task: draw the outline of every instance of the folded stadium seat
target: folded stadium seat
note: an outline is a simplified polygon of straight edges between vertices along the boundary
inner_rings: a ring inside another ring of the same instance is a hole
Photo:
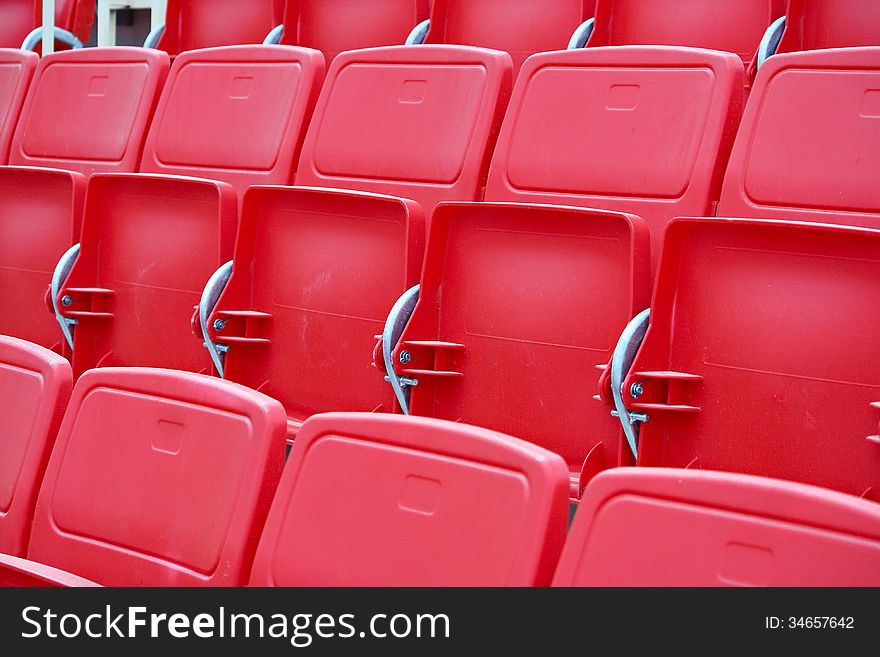
[[[297,185],[340,188],[393,195],[416,200],[428,215],[440,201],[481,199],[488,165],[510,93],[512,74],[509,56],[502,52],[459,46],[396,46],[346,52],[333,61],[307,133],[295,179]]]
[[[722,191],[718,214],[722,216],[777,219],[845,224],[880,228],[880,100],[880,47],[822,50],[773,56],[761,67],[732,152]]]
[[[685,46],[725,51],[738,54],[748,68],[759,46],[763,34],[771,23],[785,14],[787,0],[596,0],[595,20],[585,46],[656,45]]]
[[[20,580],[67,585],[70,575],[108,586],[238,586],[248,582],[252,560],[283,465],[284,413],[279,403],[256,392],[215,378],[166,370],[106,368],[87,373],[77,382],[40,490],[27,556],[30,562],[0,557],[0,581]],[[45,567],[61,569],[71,574],[55,580]]]
[[[506,53],[470,48],[442,46],[415,48],[402,46],[343,53],[334,60],[304,146],[296,182],[325,188],[340,186],[362,191],[254,188],[246,195],[231,277],[221,296],[231,266],[217,273],[203,295],[200,324],[218,371],[236,381],[270,394],[285,403],[290,419],[290,438],[310,414],[335,410],[351,411],[394,410],[394,397],[370,363],[369,352],[395,299],[418,281],[424,247],[425,211],[442,199],[479,199],[482,193],[491,151],[509,93],[511,65]]]
[[[676,219],[667,230],[647,332],[620,389],[627,413],[639,413],[638,465],[730,471],[782,479],[821,486],[880,502],[880,373],[875,366],[880,356],[880,318],[876,305],[865,301],[880,295],[880,231],[842,226],[748,219]]]
[[[16,127],[24,100],[38,62],[39,58],[36,54],[18,49],[9,49],[1,48],[0,53],[0,165],[7,164],[12,137]]]
[[[90,180],[79,255],[53,298],[63,321],[74,322],[72,360],[75,377],[94,367],[141,365],[197,372],[210,372],[210,360],[202,348],[192,340],[190,321],[193,307],[198,304],[203,284],[221,264],[232,258],[236,226],[236,205],[234,189],[226,183],[194,178],[178,178],[138,174],[100,174]]]
[[[0,295],[5,299],[0,314],[0,333],[28,340],[60,352],[64,340],[55,319],[46,312],[44,297],[59,258],[78,241],[86,177],[95,172],[136,171],[146,132],[169,67],[166,54],[139,48],[119,48],[73,50],[46,56],[40,61],[20,116],[10,152],[10,167],[0,167]]]
[[[3,427],[0,433],[0,446],[2,453],[0,460],[0,553],[15,556],[25,556],[38,491],[63,413],[69,399],[72,386],[72,377],[69,363],[63,357],[31,343],[13,338],[0,336],[0,412]]]
[[[880,506],[854,497],[805,485],[744,475],[659,468],[622,468],[600,474],[587,488],[568,537],[553,584],[561,586],[880,586]]]
[[[262,44],[267,35],[283,21],[285,0],[167,0],[165,24],[159,32],[151,33],[145,45],[158,48],[175,57],[185,51],[220,46],[242,44]]]
[[[750,68],[750,75],[753,79],[758,68],[773,54],[822,49],[880,45],[880,5],[874,0],[789,0],[786,15],[775,21],[766,31],[756,60]]]
[[[0,5],[0,48],[21,48],[28,37],[33,35],[33,42],[27,45],[38,45],[42,36],[34,33],[42,28],[42,0],[4,0]],[[56,41],[56,50],[65,49],[76,43],[78,48],[88,41],[95,16],[96,4],[95,0],[56,0],[55,15],[56,33],[60,39]],[[68,34],[58,34],[61,30]]]
[[[311,418],[305,423],[284,472],[258,547],[250,583],[254,586],[548,586],[564,540],[567,518],[565,465],[558,456],[518,439],[466,425],[381,414],[334,413]]]
[[[427,18],[429,10],[429,0],[287,0],[280,43],[314,48],[323,51],[328,65],[340,51],[404,44],[413,27]]]
[[[248,186],[259,184],[291,184],[305,133],[324,77],[324,61],[320,52],[304,48],[243,45],[190,51],[176,58],[161,97],[146,141],[140,172],[194,176],[227,182],[234,187],[240,199]]]
[[[389,320],[383,340],[383,371],[397,369],[392,381],[404,412],[467,422],[531,440],[562,455],[570,467],[573,500],[593,473],[631,459],[621,447],[620,429],[603,407],[591,399],[602,368],[627,322],[649,304],[651,287],[648,227],[654,237],[672,217],[685,211],[712,214],[740,109],[743,64],[732,54],[668,47],[622,47],[572,50],[534,55],[522,68],[494,154],[485,199],[503,204],[450,204],[439,207],[432,221],[442,223],[430,235],[418,306],[402,335],[390,325],[404,322],[415,301],[413,293],[402,298]],[[579,210],[537,204],[584,206],[606,210]],[[560,112],[558,107],[578,107],[578,112]]]
[[[726,53],[686,48],[630,46],[582,49],[536,55],[528,61],[520,74],[490,169],[485,199],[490,201],[548,203],[592,207],[636,214],[645,219],[651,232],[652,270],[656,264],[663,229],[671,218],[681,215],[707,216],[714,214],[724,172],[742,110],[742,62]]]
[[[593,16],[594,0],[484,0],[477,2],[470,0],[433,0],[429,25],[423,24],[410,35],[409,43],[470,45],[496,49],[509,52],[512,58],[515,72],[519,71],[524,61],[531,55],[538,52],[564,49],[568,44],[574,30],[584,21]]]

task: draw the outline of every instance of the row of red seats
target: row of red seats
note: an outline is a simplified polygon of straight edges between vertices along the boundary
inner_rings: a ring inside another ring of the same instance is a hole
[[[735,55],[676,48],[602,48],[542,54],[528,61],[502,123],[512,65],[504,53],[425,45],[350,52],[334,61],[311,121],[307,121],[320,79],[320,54],[299,49],[244,47],[187,53],[176,61],[146,140],[141,171],[224,178],[241,190],[256,182],[290,183],[299,143],[305,140],[294,182],[324,189],[254,187],[244,196],[233,264],[210,274],[231,257],[236,240],[235,193],[224,183],[150,175],[95,175],[90,182],[79,259],[60,270],[51,298],[63,327],[74,332],[73,364],[76,375],[98,366],[154,366],[209,373],[213,362],[224,375],[283,402],[292,438],[305,418],[324,410],[395,411],[395,402],[413,413],[489,427],[549,447],[570,465],[572,497],[601,469],[634,463],[637,440],[626,441],[606,408],[591,399],[623,327],[649,303],[651,258],[673,216],[726,216],[876,226],[880,197],[871,181],[878,170],[878,49],[839,49],[775,57],[764,67],[739,130],[743,66]],[[668,240],[654,298],[655,323],[663,318],[678,331],[687,325],[658,303],[682,304],[697,323],[671,344],[668,331],[649,331],[643,354],[658,336],[670,362],[635,368],[625,418],[651,413],[663,458],[643,448],[638,462],[753,472],[817,484],[876,499],[876,463],[877,394],[869,375],[832,373],[871,360],[850,326],[870,327],[874,261],[832,277],[837,265],[808,267],[803,263],[839,263],[825,234],[848,235],[860,263],[875,232],[787,224],[781,227],[704,219],[675,225],[676,236],[723,230],[716,246],[701,243],[696,253],[745,253],[723,274],[720,256],[689,257],[702,296],[688,302],[680,269],[682,241]],[[61,350],[61,332],[40,301],[55,262],[76,234],[77,174],[13,167],[0,170],[0,215],[3,306],[0,331]],[[62,161],[76,166],[121,168],[133,163],[167,64],[159,52],[120,49],[55,55],[41,64],[67,92],[78,84],[89,104],[69,106],[76,126],[101,117],[118,159],[90,156]],[[54,106],[51,75],[35,82],[13,148],[12,163],[56,163],[51,147],[76,148],[39,107],[42,94]],[[795,346],[777,341],[794,316],[811,328]],[[779,258],[779,244],[819,243],[801,260]],[[821,457],[833,436],[859,465]],[[368,362],[374,334],[386,334],[374,359],[395,386],[386,386]],[[142,76],[115,75],[116,59],[139,58]],[[726,439],[734,427],[747,426],[748,451],[732,448]],[[125,116],[100,109],[120,97],[136,97]],[[384,320],[395,299],[420,281],[422,287],[404,298],[395,317]],[[749,234],[748,250],[723,245],[739,231]],[[423,261],[424,223],[439,201],[454,200],[434,211]],[[754,284],[744,294],[738,271],[750,271]],[[195,304],[201,306],[194,341],[189,319]],[[719,389],[707,384],[715,370],[727,372]],[[747,362],[707,353],[742,353]],[[676,435],[680,451],[667,449],[668,435]],[[838,312],[823,316],[826,295]],[[785,283],[784,304],[772,291]],[[197,108],[212,106],[211,123]],[[286,61],[290,83],[279,83]],[[765,428],[783,437],[767,442]]]
[[[286,465],[281,462],[286,420],[280,403],[259,393],[215,378],[166,370],[108,368],[86,372],[73,387],[69,363],[56,354],[24,341],[0,337],[0,406],[15,419],[4,427],[4,454],[0,471],[0,585],[255,586],[535,586],[638,585],[880,585],[880,505],[813,487],[739,475],[654,468],[620,468],[597,477],[589,486],[566,540],[567,469],[561,457],[518,439],[462,424],[379,414],[326,414],[306,421]]]

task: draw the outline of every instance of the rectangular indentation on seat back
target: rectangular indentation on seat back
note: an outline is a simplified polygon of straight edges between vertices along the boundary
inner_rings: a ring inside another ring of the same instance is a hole
[[[524,102],[510,111],[516,112],[506,171],[510,186],[521,191],[582,195],[648,198],[678,198],[687,190],[705,134],[708,116],[716,88],[716,78],[708,68],[546,67],[536,70],[529,80]]]
[[[402,289],[405,266],[405,225],[400,221],[307,211],[286,210],[281,212],[273,224],[272,239],[257,245],[267,258],[264,265],[271,274],[271,294],[274,305],[298,310],[372,322],[382,322]]]
[[[172,181],[129,178],[116,180],[104,185],[95,205],[101,216],[102,252],[99,261],[99,284],[114,289],[117,283],[182,292],[200,292],[205,283],[219,265],[218,261],[220,248],[219,203],[216,190],[207,185],[197,188]]]
[[[531,492],[525,474],[488,464],[351,436],[328,434],[316,441],[302,457],[301,469],[287,507],[276,549],[273,570],[278,585],[293,581],[300,585],[345,582],[352,585],[460,584],[503,583],[521,547],[522,534]],[[316,522],[315,509],[320,509],[320,522]],[[358,502],[352,505],[352,491]]]
[[[75,419],[52,494],[50,512],[64,539],[85,538],[102,542],[105,549],[134,552],[181,565],[202,573],[211,573],[216,567],[234,514],[254,440],[250,419],[217,407],[204,406],[174,399],[174,390],[162,398],[115,388],[99,387],[88,392]],[[167,448],[176,446],[178,450],[156,449],[157,442]]]
[[[113,162],[121,160],[125,155],[134,120],[143,102],[144,86],[149,75],[148,63],[132,63],[56,62],[45,68],[32,99],[32,109],[23,131],[22,148],[25,156],[44,159]]]
[[[204,169],[229,169],[255,171],[270,171],[277,163],[280,150],[290,126],[291,113],[302,83],[302,66],[295,62],[274,62],[246,63],[192,61],[179,70],[163,113],[157,116],[159,123],[154,155],[162,165]]]
[[[7,513],[11,507],[19,483],[26,454],[34,439],[44,439],[46,436],[35,436],[34,432],[38,418],[44,383],[40,373],[24,369],[8,363],[0,362],[0,415],[2,422],[0,433],[3,449],[3,456],[0,460],[0,513]]]
[[[877,298],[880,285],[880,261],[776,250],[761,251],[716,246],[707,257],[706,285],[699,285],[701,293],[696,305],[682,304],[702,316],[703,361],[707,364],[822,381],[875,386],[880,385],[875,334],[878,320],[877,306],[867,300]]]
[[[751,133],[743,185],[746,196],[754,205],[876,213],[880,210],[880,187],[877,174],[880,164],[880,71],[851,71],[791,68],[783,70],[769,81],[757,122]]]
[[[487,76],[485,68],[479,65],[375,64],[353,62],[340,71],[332,87],[326,111],[318,126],[314,149],[314,165],[320,174],[331,177],[390,180],[449,184],[455,182],[462,172],[478,119],[484,112],[484,93]]]
[[[444,292],[444,322],[464,323],[467,334],[560,347],[606,351],[611,348],[630,299],[628,259],[620,255],[624,250],[620,240],[610,237],[497,230],[482,228],[459,238],[466,256],[466,262],[456,254],[450,254],[443,276],[449,281]],[[464,307],[458,307],[463,294],[466,299]]]

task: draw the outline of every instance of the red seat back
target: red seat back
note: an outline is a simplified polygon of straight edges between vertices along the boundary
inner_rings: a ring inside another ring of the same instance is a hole
[[[0,434],[2,453],[0,460],[0,553],[16,556],[24,556],[28,542],[35,504],[42,479],[72,387],[72,377],[69,363],[63,358],[41,347],[18,339],[0,336],[0,415],[3,419]]]
[[[249,576],[251,562],[283,463],[284,411],[278,403],[258,393],[218,379],[164,370],[136,369],[102,369],[87,373],[77,382],[38,500],[28,558],[109,586],[148,586],[243,585]]]
[[[21,114],[9,159],[10,164],[66,169],[85,173],[137,170],[144,140],[161,89],[168,71],[168,58],[164,53],[142,48],[113,47],[84,49],[54,53],[41,59]]]
[[[418,201],[428,213],[441,200],[477,200],[481,195],[495,138],[508,99],[512,73],[509,57],[504,53],[473,48],[445,46],[402,46],[347,52],[337,57],[331,66],[306,138],[296,177],[297,185],[344,188],[404,197]]]
[[[329,65],[340,51],[403,44],[414,27],[428,17],[428,0],[288,0],[286,4],[283,33],[281,43],[318,49],[322,51]]]
[[[839,48],[861,46],[880,46],[880,6],[873,0],[789,0],[785,30],[776,52],[781,53],[828,48]]]
[[[751,220],[689,219],[675,221],[667,230],[648,331],[622,388],[627,407],[650,417],[641,427],[638,448],[640,465],[695,468],[746,473],[813,484],[880,501],[880,369],[880,307],[866,300],[880,298],[880,231],[838,226]],[[632,384],[639,384],[642,394],[633,399]]]
[[[509,52],[513,60],[515,72],[519,70],[526,58],[537,52],[565,49],[577,27],[584,21],[593,16],[594,0],[484,0],[477,2],[470,0],[434,0],[431,13],[431,26],[424,43],[467,45],[496,49]]]
[[[600,474],[587,488],[568,537],[553,586],[877,586],[880,582],[880,506],[857,498],[808,486],[750,476],[656,468],[644,469],[623,468]]]
[[[719,212],[721,216],[783,219],[880,227],[880,88],[880,48],[853,48],[788,54],[770,57],[760,70],[733,149],[723,187]]]
[[[133,175],[107,174],[93,177],[89,186],[79,257],[58,294],[59,306],[67,317],[76,320],[73,362],[76,377],[93,367],[132,366],[165,367],[193,372],[210,371],[210,359],[205,349],[192,338],[190,319],[207,278],[223,263],[231,259],[236,223],[235,193],[226,183],[197,179],[170,179],[142,174]],[[60,300],[70,297],[66,306]]]
[[[0,5],[0,48],[20,48],[26,36],[34,29],[42,25],[42,0],[4,0]],[[88,42],[95,15],[96,3],[92,0],[56,0],[55,17],[55,26],[73,32],[84,43]]]
[[[28,52],[17,49],[0,49],[0,164],[7,164],[12,137],[17,125],[24,100],[39,59],[35,53]]]
[[[786,0],[663,0],[597,0],[594,29],[587,46],[652,45],[686,46],[731,52],[740,56],[746,67],[750,64],[765,31],[772,22],[785,14]]]
[[[185,51],[218,46],[241,44],[261,44],[269,33],[283,21],[284,0],[179,0],[167,0],[165,28],[157,47],[174,57]]]
[[[424,250],[424,214],[417,203],[396,198],[341,191],[268,188],[254,188],[247,194],[238,235],[232,276],[207,323],[212,339],[229,347],[225,357],[225,377],[271,395],[283,403],[291,419],[290,436],[294,435],[300,423],[314,413],[336,410],[361,411],[394,410],[392,389],[383,382],[368,358],[377,334],[382,333],[384,320],[397,298],[418,281]],[[213,328],[218,319],[224,327],[219,331]]]
[[[0,312],[0,333],[22,338],[61,351],[62,333],[43,300],[58,260],[79,238],[86,175],[96,171],[132,171],[137,168],[149,122],[169,67],[166,54],[139,48],[88,49],[52,54],[41,59],[23,108],[11,150],[10,163],[21,166],[0,168],[0,293],[5,301]]]
[[[251,584],[261,586],[513,586],[547,585],[564,539],[566,520],[566,473],[563,461],[551,453],[513,438],[465,425],[379,414],[329,414],[309,419],[300,433],[279,486],[255,560]]]
[[[197,176],[231,183],[241,197],[248,186],[256,184],[291,184],[304,135],[323,79],[324,68],[321,53],[311,50],[278,46],[229,46],[188,52],[176,58],[160,101],[146,143],[140,170],[144,172]]]
[[[728,54],[660,46],[584,49],[537,55],[525,65],[519,77],[497,145],[486,191],[486,200],[566,204],[640,214],[651,230],[652,262],[656,262],[663,229],[672,217],[683,215],[712,215],[720,192],[720,185],[741,112],[743,69],[737,58]]]
[[[589,455],[591,469],[616,466],[622,457],[617,425],[603,406],[592,399],[600,371],[596,368],[609,360],[617,337],[631,318],[650,301],[647,230],[640,218],[619,213],[555,207],[506,204],[445,204],[438,207],[433,218],[418,303],[393,355],[399,375],[419,380],[411,390],[411,413],[486,427],[528,440],[563,456],[571,474],[572,497],[577,498],[579,475]]]

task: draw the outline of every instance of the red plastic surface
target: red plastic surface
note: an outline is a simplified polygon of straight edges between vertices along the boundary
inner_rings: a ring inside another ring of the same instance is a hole
[[[535,55],[526,63],[518,79],[491,166],[486,193],[486,200],[565,204],[634,213],[644,218],[651,232],[652,263],[656,263],[663,229],[672,217],[687,214],[702,216],[712,215],[740,115],[744,72],[740,60],[729,54],[680,48],[624,46],[609,48],[584,49]]]
[[[562,460],[544,450],[511,437],[464,425],[381,414],[329,414],[312,418],[304,424],[283,475],[255,558],[251,586],[520,586],[548,584],[565,536],[567,513],[566,469]]]
[[[39,587],[46,588],[99,587],[95,583],[67,572],[24,559],[0,553],[0,587]]]
[[[165,30],[157,46],[174,57],[185,51],[196,49],[237,44],[261,44],[270,31],[283,21],[284,0],[167,0]]]
[[[54,316],[48,312],[44,298],[59,259],[79,238],[83,199],[85,194],[85,176],[75,172],[27,167],[0,167],[0,295],[3,299],[0,309],[0,334],[22,338],[62,354],[63,335]]]
[[[750,476],[685,470],[623,468],[600,474],[586,490],[570,531],[553,586],[880,586],[880,506],[847,495],[803,485]]]
[[[42,57],[23,108],[9,158],[10,164],[68,169],[85,173],[136,170],[141,154],[144,138],[169,67],[167,55],[158,51],[140,48],[115,47],[111,48],[91,48],[55,53]]]
[[[694,468],[746,473],[813,484],[880,501],[880,372],[875,366],[880,356],[880,310],[871,300],[880,296],[880,231],[839,226],[752,220],[682,219],[671,224],[666,234],[647,334],[623,386],[626,406],[651,418],[641,425],[638,465]],[[631,395],[631,384],[640,383],[644,392],[635,400]]]
[[[490,48],[509,52],[513,58],[514,70],[518,71],[527,57],[537,52],[561,50],[566,48],[574,32],[582,22],[593,16],[595,0],[480,0],[434,0],[431,15],[431,26],[424,43],[466,45]]]
[[[297,185],[351,189],[415,199],[428,213],[440,200],[478,200],[481,196],[495,139],[508,99],[512,76],[509,56],[501,52],[454,46],[399,46],[342,53],[332,63],[304,144],[296,178]]]
[[[760,68],[731,156],[718,211],[721,216],[784,219],[880,227],[880,88],[880,47],[815,51],[773,56]]]
[[[725,51],[738,54],[747,67],[757,50],[765,31],[773,21],[785,14],[787,0],[597,0],[594,29],[587,46],[650,45],[684,46]]]
[[[608,362],[617,339],[629,320],[649,303],[648,232],[638,216],[574,208],[509,204],[442,204],[433,216],[418,305],[395,351],[398,374],[419,380],[411,390],[411,413],[492,428],[535,443],[564,457],[571,475],[572,497],[578,496],[578,476],[588,455],[596,468],[613,467],[622,459],[619,426],[604,406],[593,400],[600,372],[596,367]],[[399,353],[405,350],[412,356],[407,365],[400,364]]]
[[[0,48],[20,48],[25,37],[34,29],[42,25],[42,0],[1,0],[0,5]],[[56,0],[55,19],[56,26],[72,32],[84,43],[88,41],[95,14],[96,3],[92,0]]]
[[[24,100],[39,59],[37,54],[16,49],[0,49],[0,164],[6,164],[8,160],[9,150],[13,134],[17,125]]]
[[[283,464],[285,415],[279,403],[255,392],[215,378],[165,370],[113,368],[92,371],[79,378],[48,467],[37,505],[28,558],[108,586],[151,586],[242,585],[247,581],[253,556]]]
[[[786,27],[776,52],[781,53],[828,48],[837,48],[880,45],[880,5],[874,0],[789,0],[787,14]]]
[[[283,33],[281,43],[322,50],[329,65],[340,51],[404,44],[413,28],[428,17],[429,0],[288,0],[286,4]]]
[[[73,303],[62,308],[64,315],[79,320],[75,328],[73,364],[76,377],[92,367],[121,366],[165,367],[196,372],[211,370],[209,353],[192,338],[190,319],[206,281],[221,264],[231,259],[236,225],[235,193],[226,183],[190,178],[171,179],[143,174],[103,174],[92,177],[88,190],[79,257],[58,297],[70,296]]]
[[[300,48],[276,46],[231,46],[188,52],[176,58],[160,101],[146,142],[141,172],[198,176],[230,183],[241,197],[248,186],[256,184],[291,184],[305,132],[319,92],[324,73],[323,58],[319,52]]]
[[[212,339],[229,346],[225,363],[225,377],[264,392],[281,401],[291,419],[289,434],[292,438],[303,420],[315,413],[327,411],[394,411],[392,388],[380,378],[368,358],[377,334],[381,334],[387,314],[399,296],[418,281],[424,250],[424,213],[414,201],[355,192],[293,188],[254,188],[247,194],[236,245],[233,273],[208,322]],[[217,318],[227,323],[221,332],[212,327]]]
[[[0,415],[3,419],[0,434],[0,447],[2,454],[0,461],[0,553],[24,557],[30,533],[30,526],[41,481],[72,387],[72,376],[69,363],[59,355],[22,340],[0,336]]]

